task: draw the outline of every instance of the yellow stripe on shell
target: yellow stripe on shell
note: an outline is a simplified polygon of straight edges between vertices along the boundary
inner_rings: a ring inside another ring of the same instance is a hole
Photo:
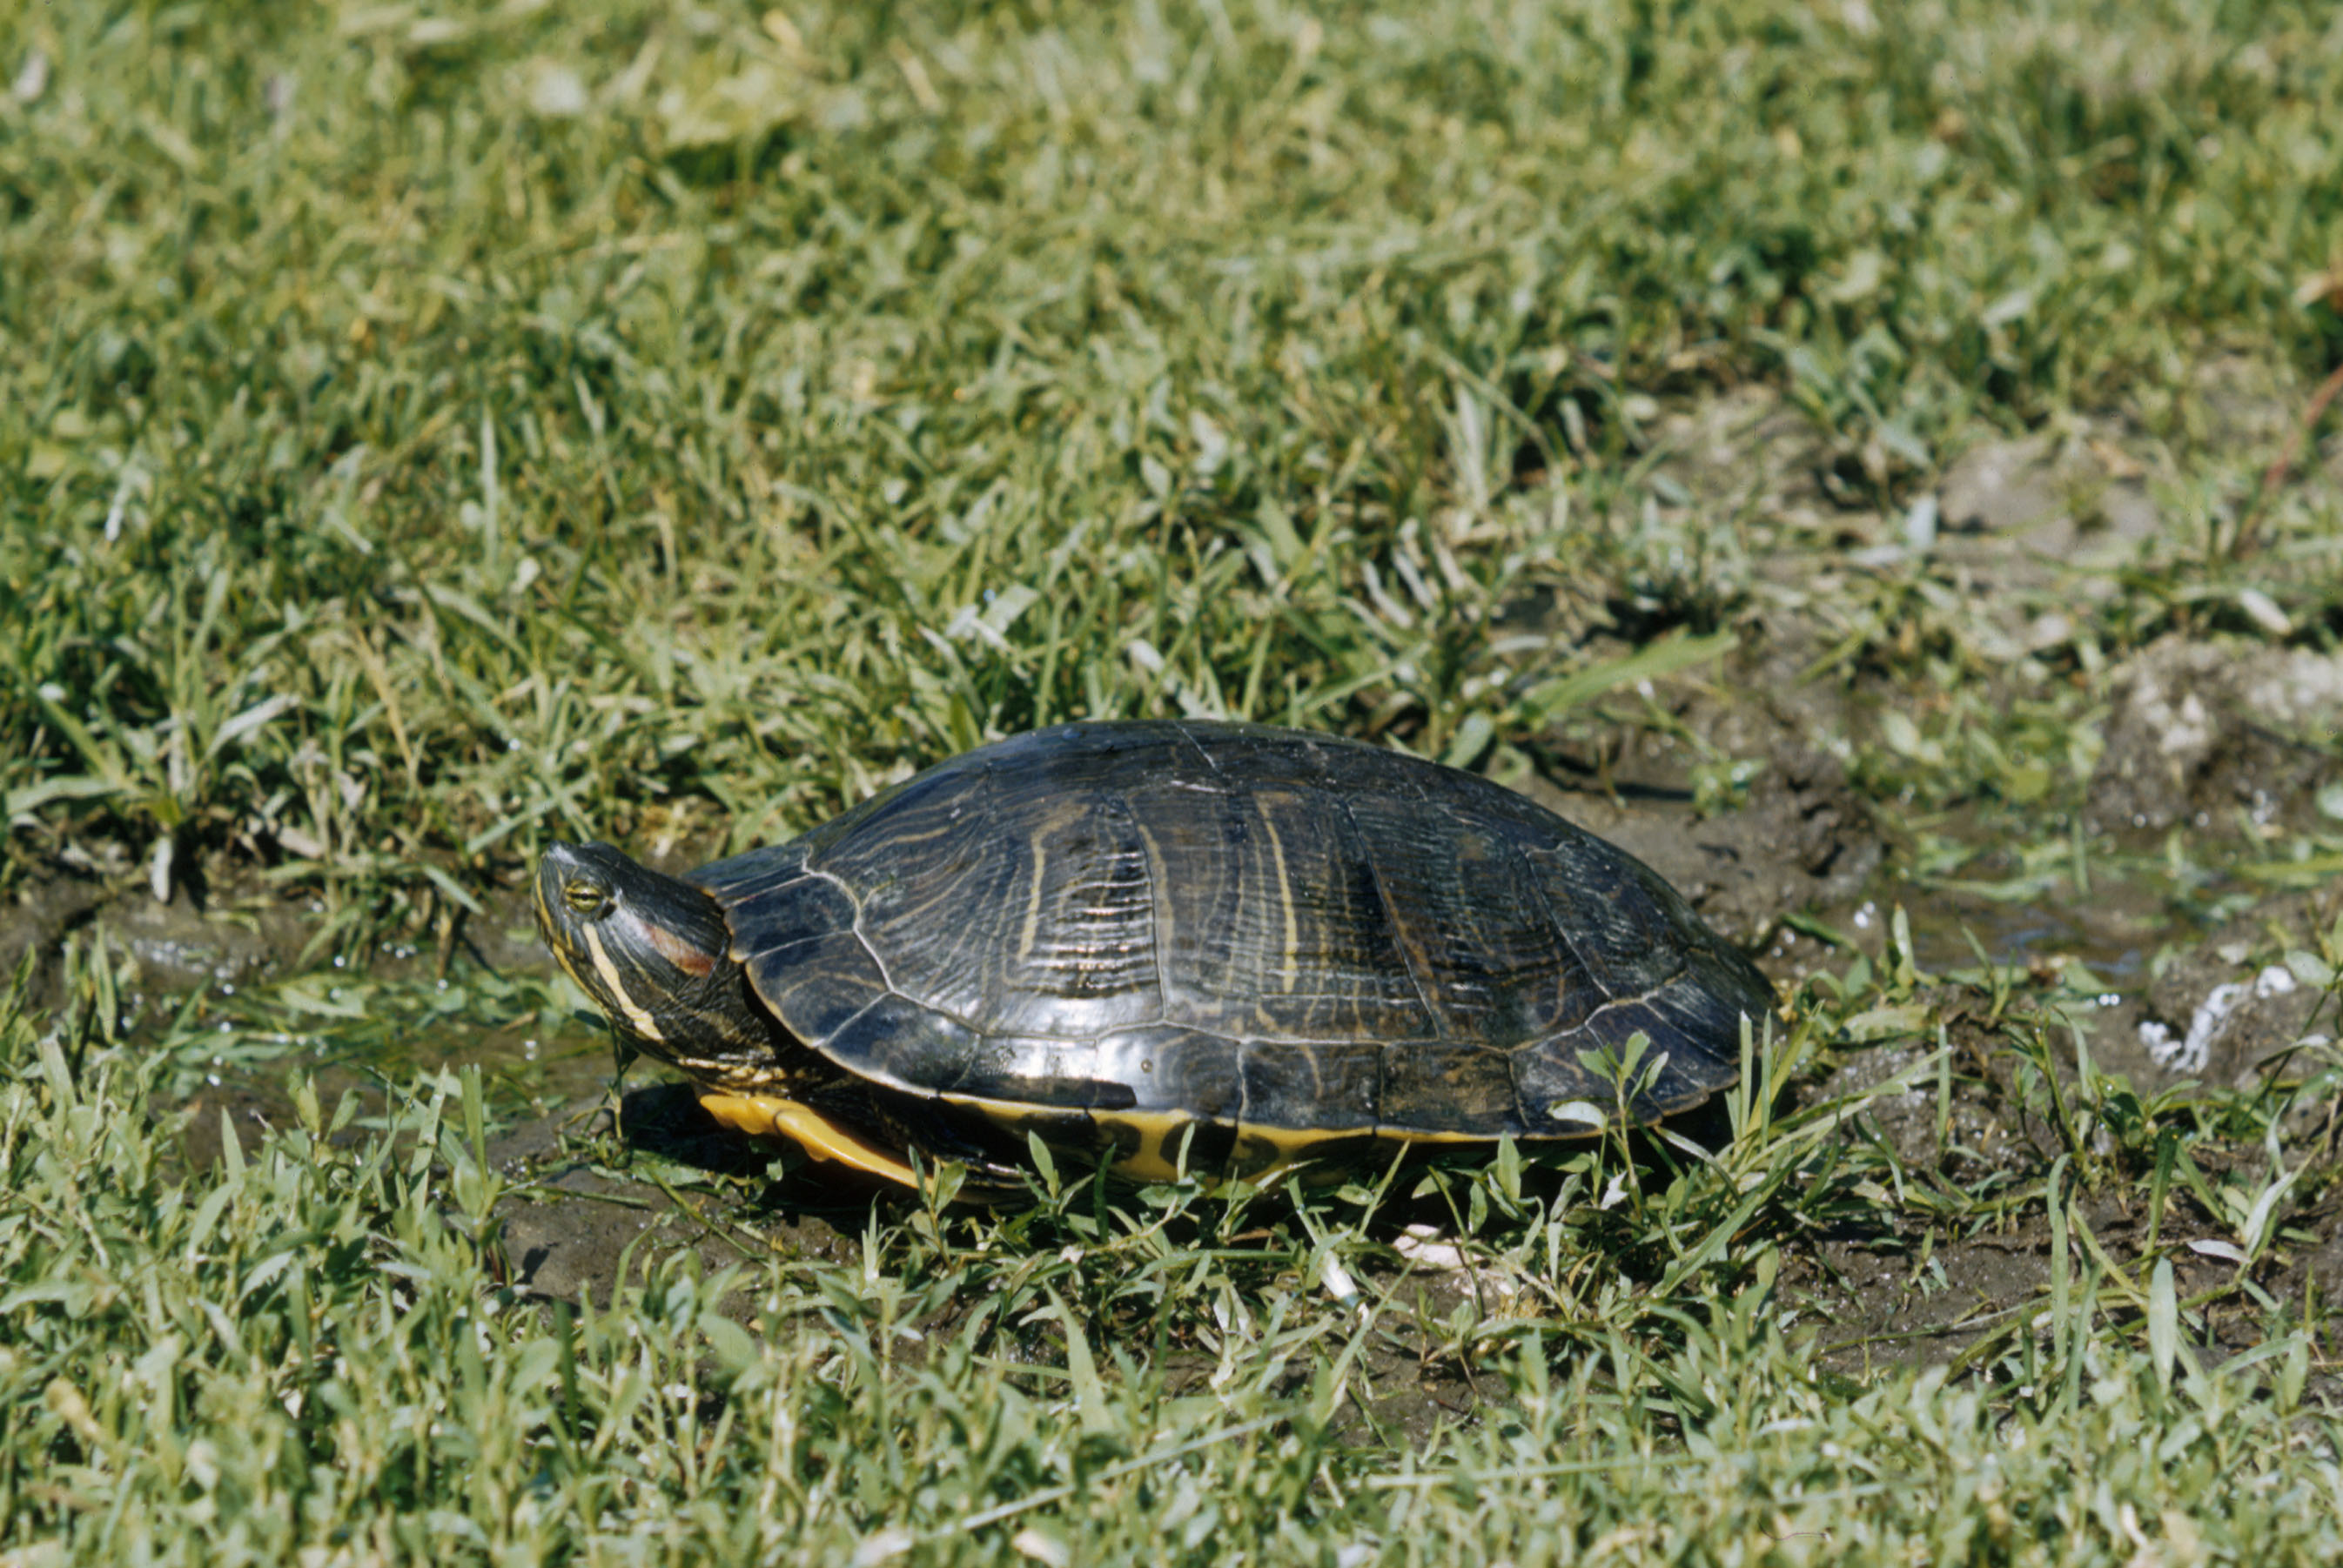
[[[1036,1120],[1058,1116],[1087,1116],[1102,1128],[1128,1128],[1138,1134],[1138,1151],[1130,1157],[1114,1161],[1110,1168],[1117,1174],[1137,1181],[1165,1181],[1177,1179],[1177,1132],[1199,1120],[1180,1112],[1067,1112],[1036,1105],[961,1094],[945,1093],[939,1096],[945,1103],[976,1111],[1012,1136],[1022,1137]]]
[[[1258,803],[1258,813],[1271,846],[1278,881],[1278,893],[1283,915],[1283,948],[1281,969],[1282,992],[1291,996],[1296,988],[1299,943],[1298,916],[1291,880],[1271,805],[1282,796],[1263,796]]]
[[[1282,1129],[1248,1121],[1214,1123],[1189,1113],[1174,1111],[1094,1111],[1072,1113],[1086,1116],[1098,1127],[1100,1147],[1112,1146],[1114,1131],[1126,1131],[1134,1135],[1134,1152],[1111,1161],[1108,1168],[1116,1175],[1137,1181],[1178,1181],[1183,1135],[1188,1128],[1217,1125],[1232,1131],[1240,1155],[1250,1154],[1234,1171],[1191,1171],[1187,1174],[1211,1179],[1232,1173],[1252,1181],[1322,1159],[1327,1146],[1363,1139],[1384,1145],[1474,1146],[1493,1151],[1500,1139],[1492,1134],[1410,1129],[1385,1124],[1349,1129]],[[1008,1132],[1021,1136],[1036,1119],[1065,1114],[1031,1104],[948,1093],[940,1096],[945,1102],[977,1111]],[[1581,1141],[1599,1130],[1577,1128],[1517,1137],[1517,1143]],[[1257,1158],[1263,1146],[1272,1152],[1266,1161]]]
[[[1033,862],[1030,873],[1026,910],[1021,932],[1018,957],[1021,962],[1030,961],[1035,947],[1043,896],[1046,864],[1046,851],[1041,835],[1036,833],[1031,845]]]
[[[1124,1130],[1135,1135],[1134,1151],[1109,1162],[1113,1174],[1137,1181],[1178,1181],[1184,1135],[1190,1128],[1209,1125],[1202,1118],[1179,1111],[1092,1111],[1084,1112],[1101,1132],[1101,1145],[1111,1144],[1111,1132]],[[1274,1152],[1266,1161],[1248,1162],[1239,1174],[1252,1180],[1312,1161],[1324,1144],[1362,1136],[1382,1141],[1416,1141],[1415,1137],[1372,1128],[1321,1131],[1276,1129],[1242,1121],[1233,1127],[1241,1144],[1266,1145]],[[940,1097],[948,1103],[976,1111],[1011,1134],[1022,1134],[1036,1117],[1050,1115],[1048,1108],[971,1096],[946,1094]],[[1210,1179],[1225,1174],[1218,1170],[1188,1172]],[[1493,1146],[1493,1138],[1461,1139],[1457,1141],[1474,1141]]]

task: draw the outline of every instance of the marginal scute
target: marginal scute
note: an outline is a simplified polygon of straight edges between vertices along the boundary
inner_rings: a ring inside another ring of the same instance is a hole
[[[1143,1111],[1179,1112],[1219,1120],[1234,1120],[1243,1110],[1242,1085],[1239,1067],[1242,1048],[1237,1040],[1212,1031],[1179,1026],[1162,1025],[1115,1031],[1101,1039],[1095,1070],[1132,1087],[1134,1107]]]
[[[1596,1013],[1573,1042],[1572,1055],[1605,1049],[1623,1060],[1637,1033],[1664,1049],[1675,1037],[1666,1030],[1663,1018],[1647,1000],[1640,1000],[1610,1006]],[[1603,1096],[1606,1103],[1610,1094],[1606,1084]]]
[[[1724,1049],[1737,1055],[1741,1010],[1700,980],[1700,971],[1695,970],[1655,992],[1647,1003],[1659,1020],[1659,1027],[1651,1032],[1658,1039],[1682,1038],[1715,1040],[1724,1042]],[[1765,1021],[1762,1016],[1752,1016],[1752,1024],[1762,1034]]]
[[[1541,1131],[1549,1135],[1582,1134],[1590,1130],[1583,1123],[1575,1123],[1553,1117],[1554,1107],[1585,1101],[1608,1108],[1613,1101],[1613,1089],[1586,1070],[1574,1049],[1525,1049],[1514,1051],[1511,1064],[1526,1135],[1534,1135]],[[1585,1042],[1580,1049],[1591,1048],[1593,1042]]]
[[[1388,1048],[1377,1041],[1316,1043],[1302,1049],[1282,1041],[1248,1044],[1240,1055],[1244,1121],[1283,1129],[1372,1130],[1378,1125],[1382,1110],[1384,1061]]]
[[[980,1041],[969,1066],[947,1081],[951,1091],[1009,1102],[1066,1109],[1129,1108],[1138,1101],[1131,1085],[1099,1071],[1100,1048],[1097,1041],[1073,1041],[1039,1037],[988,1035]],[[940,1075],[926,1075],[921,1081],[930,1087],[945,1086]]]
[[[1519,1109],[1509,1052],[1478,1046],[1441,1041],[1394,1045],[1386,1050],[1382,1122],[1392,1129],[1433,1132],[1457,1132],[1489,1138],[1528,1131]]]

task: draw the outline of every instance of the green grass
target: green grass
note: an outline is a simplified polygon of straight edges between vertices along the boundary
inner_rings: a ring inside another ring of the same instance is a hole
[[[2038,1075],[2021,1093],[2074,1151],[1974,1192],[1844,1129],[1862,1105],[1828,1102],[1784,1118],[1736,1104],[1737,1136],[1715,1159],[1635,1179],[1620,1144],[1532,1164],[1512,1157],[1286,1201],[1179,1182],[1131,1193],[1044,1171],[1030,1202],[982,1213],[877,1207],[843,1261],[788,1261],[732,1221],[740,1263],[708,1277],[689,1253],[641,1257],[616,1302],[547,1311],[515,1296],[492,1211],[508,1182],[486,1161],[480,1079],[427,1081],[367,1134],[358,1094],[327,1112],[301,1080],[286,1128],[190,1181],[168,1157],[167,1054],[129,1051],[109,1036],[96,958],[50,1035],[11,1017],[0,1093],[0,1511],[23,1560],[637,1562],[1118,1561],[1500,1562],[1634,1561],[2129,1562],[2145,1540],[2179,1560],[2326,1561],[2338,1542],[2332,1406],[2306,1395],[2320,1330],[2251,1282],[2278,1236],[2268,1168],[2204,1171],[2194,1161],[2253,1136],[2098,1080],[2058,1097]],[[1782,1261],[1815,1235],[1885,1217],[1949,1238],[2047,1208],[2056,1253],[2045,1290],[1992,1320],[1956,1366],[1847,1368],[1812,1293],[1788,1291]],[[2182,1299],[2168,1236],[2154,1267],[2075,1246],[2090,1198],[2177,1161],[2174,1214],[2198,1191],[2248,1261],[2225,1288]],[[1408,1268],[1391,1219],[1407,1186],[1449,1211],[1470,1283]],[[1476,1392],[1468,1416],[1393,1427],[1376,1416],[1388,1382],[1443,1375]],[[2257,1349],[2227,1359],[2197,1347],[2210,1323],[2242,1314],[2267,1332]],[[1934,1056],[1882,1090],[1936,1078]],[[1809,1040],[1840,1016],[1817,998]],[[2021,1003],[2010,1040],[2041,1020]],[[1796,1045],[1769,1065],[1795,1079]],[[1914,997],[1890,979],[1869,1000]]]
[[[1808,1104],[1706,1161],[1604,1148],[1283,1199],[1064,1184],[988,1214],[877,1205],[854,1260],[773,1260],[747,1228],[729,1277],[648,1254],[618,1302],[554,1316],[508,1289],[480,1134],[538,1091],[495,1064],[477,1085],[411,1070],[500,1025],[567,1030],[559,989],[463,963],[457,921],[490,922],[548,837],[732,848],[784,838],[918,765],[1052,719],[1189,711],[1368,735],[1502,776],[1634,728],[1683,733],[1705,805],[1730,807],[1760,767],[1638,694],[1644,679],[1716,681],[1794,621],[1812,635],[1810,680],[1888,719],[1835,736],[1923,885],[2002,841],[2027,897],[2088,899],[2091,874],[2147,878],[2182,912],[2262,911],[2265,946],[2343,967],[2332,913],[2265,902],[2343,856],[2333,816],[2249,858],[2176,834],[2161,859],[2087,843],[2076,826],[2115,663],[2172,634],[2331,651],[2343,629],[2343,506],[2319,483],[2259,488],[2287,424],[2342,350],[2343,95],[2343,34],[2327,5],[2106,4],[1326,6],[43,5],[1,0],[0,539],[0,894],[201,889],[221,908],[317,907],[283,977],[166,1004],[83,934],[10,994],[0,1065],[0,1547],[18,1561],[645,1561],[1939,1562],[2331,1561],[2343,1547],[2327,1303],[2276,1289],[2333,1167],[2295,1128],[2338,1083],[2322,1058],[2271,1092],[2165,1100],[2047,1070],[2079,992],[2019,973],[1916,974],[1908,941],[1807,987],[1795,1029]],[[1855,570],[1835,528],[1889,532],[1969,444],[2089,418],[2152,453],[2167,528],[2119,571],[2057,647],[2016,653],[1955,575],[1923,559]],[[1851,1234],[1926,1290],[1936,1250],[2004,1235],[2050,1261],[1946,1369],[1835,1330],[1825,1245]],[[1832,523],[1692,503],[1668,472],[1670,413],[1755,387],[1795,409]],[[1966,1166],[1946,1123],[1918,1161],[1815,1087],[1862,1048],[1915,1050],[1919,1091],[1990,1099],[2036,1141]],[[311,1089],[254,1151],[190,1170],[181,1109],[208,1074],[355,1063],[391,1079],[333,1111]],[[1397,1223],[1432,1211],[1503,1292],[1410,1271]],[[1473,1391],[1452,1419],[1381,1427],[1366,1393],[1417,1376]],[[2283,417],[2237,436],[2202,371],[2246,364]],[[753,1219],[757,1181],[696,1175],[673,1201]],[[2107,1205],[2171,1221],[2109,1252]],[[439,943],[451,990],[384,960]],[[2245,1259],[2207,1283],[2195,1237]]]
[[[1192,709],[1389,733],[1434,755],[1533,725],[1513,694],[1582,658],[1573,641],[1615,598],[1641,603],[1640,635],[1730,617],[1757,541],[1723,518],[1659,538],[1634,526],[1654,398],[1756,378],[1782,385],[1843,453],[1845,486],[1892,508],[1973,429],[2119,398],[2169,425],[2187,362],[2236,339],[2308,372],[2336,353],[2343,322],[2295,290],[2343,256],[2331,19],[2317,5],[2226,15],[2177,5],[1907,15],[1855,29],[1800,5],[1740,4],[1661,21],[1644,6],[1332,16],[849,10],[763,26],[741,12],[513,6],[433,18],[404,8],[33,9],[15,34],[48,61],[37,96],[3,99],[0,571],[13,644],[0,696],[0,791],[35,836],[95,830],[140,862],[232,849],[326,891],[347,948],[560,832],[633,832],[676,811],[740,843],[805,827],[896,769],[1062,715]],[[1508,608],[1545,591],[1564,612],[1536,642],[1491,636]]]

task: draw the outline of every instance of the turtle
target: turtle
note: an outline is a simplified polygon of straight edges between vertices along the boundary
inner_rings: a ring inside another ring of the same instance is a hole
[[[919,772],[798,838],[666,877],[603,843],[550,845],[533,880],[535,913],[549,949],[626,1042],[681,1070],[719,1121],[891,1181],[917,1184],[912,1151],[1005,1181],[1031,1164],[1029,1137],[1136,1181],[1353,1164],[1398,1145],[1481,1145],[1590,1136],[1619,1097],[1596,1052],[1649,1043],[1627,1118],[1639,1123],[1688,1110],[1738,1081],[1745,1025],[1761,1030],[1776,1000],[1766,978],[1643,862],[1493,780],[1364,741],[1250,724],[1182,719],[1062,723],[981,747]]]

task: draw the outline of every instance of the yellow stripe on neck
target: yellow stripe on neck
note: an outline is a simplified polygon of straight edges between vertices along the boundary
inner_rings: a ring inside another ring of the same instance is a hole
[[[594,927],[587,924],[581,930],[598,973],[612,998],[625,1013],[629,1022],[641,1038],[651,1042],[663,1043],[665,1038],[650,1013],[631,998],[616,965],[609,956]]]
[[[755,1137],[784,1137],[799,1144],[814,1159],[835,1161],[915,1190],[920,1183],[917,1174],[904,1161],[860,1139],[803,1103],[778,1097],[714,1094],[701,1096],[700,1104],[720,1122]]]

